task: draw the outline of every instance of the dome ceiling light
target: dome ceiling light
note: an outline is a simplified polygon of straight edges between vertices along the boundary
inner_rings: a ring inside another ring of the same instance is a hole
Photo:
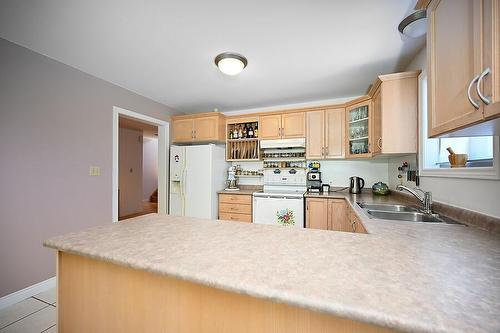
[[[426,10],[422,9],[416,11],[404,18],[398,26],[398,30],[404,35],[412,38],[416,38],[425,35],[427,29]]]
[[[222,72],[227,75],[234,76],[238,74],[246,67],[248,63],[247,59],[243,56],[239,54],[230,52],[225,52],[220,54],[215,57],[215,63],[218,68]]]

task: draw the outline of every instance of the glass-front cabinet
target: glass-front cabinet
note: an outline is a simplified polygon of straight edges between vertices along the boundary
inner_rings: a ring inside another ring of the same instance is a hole
[[[348,140],[347,141],[347,158],[362,157],[368,157],[372,155],[371,146],[372,129],[371,100],[367,100],[353,105],[347,108],[346,117],[346,123],[347,127],[346,132]]]

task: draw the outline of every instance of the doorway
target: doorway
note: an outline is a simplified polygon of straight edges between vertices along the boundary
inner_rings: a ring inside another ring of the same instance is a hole
[[[114,106],[113,121],[113,197],[112,212],[113,222],[120,221],[145,214],[154,213],[167,214],[167,179],[168,161],[166,157],[168,150],[168,123],[164,121],[120,108]]]

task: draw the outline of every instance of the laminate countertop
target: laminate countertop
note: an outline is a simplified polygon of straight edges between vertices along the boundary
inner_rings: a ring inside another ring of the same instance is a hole
[[[51,248],[129,267],[174,277],[213,287],[323,312],[350,319],[408,332],[500,332],[500,236],[479,229],[460,225],[415,223],[370,219],[355,203],[359,201],[395,202],[396,196],[374,197],[370,194],[355,195],[339,192],[330,195],[336,198],[345,198],[360,218],[369,234],[364,234],[283,227],[152,214],[132,219],[126,222],[106,225],[49,239],[43,244]]]

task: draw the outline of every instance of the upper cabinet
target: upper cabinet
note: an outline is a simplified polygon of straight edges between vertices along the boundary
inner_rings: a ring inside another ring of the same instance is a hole
[[[428,132],[430,137],[434,137],[483,122],[487,119],[495,118],[500,116],[500,29],[499,25],[500,13],[500,0],[433,0],[427,9],[428,15],[427,49],[428,67]],[[493,134],[485,131],[484,135]]]
[[[347,152],[346,156],[349,158],[366,157],[371,157],[374,152],[372,148],[372,143],[379,140],[379,138],[374,138],[373,121],[372,100],[368,97],[363,100],[347,107],[346,112],[346,120]]]
[[[331,108],[333,109],[319,110],[306,112],[306,154],[308,159],[333,159],[345,157],[345,108]]]
[[[380,153],[385,154],[396,154],[417,153],[418,145],[418,77],[421,71],[406,72],[383,75],[379,76],[373,85],[369,94],[372,95],[372,105],[373,109],[372,116],[372,140],[371,152],[376,154]]]
[[[225,117],[219,113],[215,113],[207,113],[182,116],[172,116],[172,139],[173,143],[183,143],[206,142],[225,141]]]
[[[290,112],[292,113],[287,113],[267,115],[260,116],[259,124],[260,132],[260,139],[279,139],[296,138],[305,137],[305,112]]]

